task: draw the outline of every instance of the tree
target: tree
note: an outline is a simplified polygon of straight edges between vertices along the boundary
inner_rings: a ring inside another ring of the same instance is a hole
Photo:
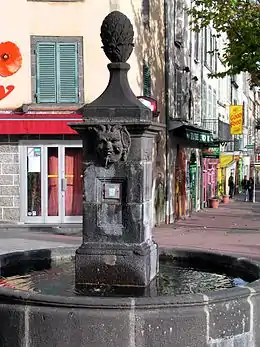
[[[199,31],[211,24],[219,36],[225,32],[227,38],[223,50],[219,56],[225,68],[225,72],[219,72],[211,75],[211,77],[223,77],[227,75],[235,75],[244,72],[248,72],[251,76],[251,85],[260,85],[260,1],[240,0],[192,0],[192,7],[187,11],[191,16],[191,25],[193,31]]]

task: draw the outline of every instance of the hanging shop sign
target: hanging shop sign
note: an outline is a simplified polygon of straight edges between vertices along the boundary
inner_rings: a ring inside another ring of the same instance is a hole
[[[229,112],[230,118],[230,131],[231,135],[241,135],[243,132],[243,105],[230,105],[230,114]]]
[[[247,144],[246,147],[246,149],[251,150],[255,149],[254,148],[254,144]]]
[[[186,129],[186,136],[188,140],[193,141],[200,142],[198,143],[205,144],[213,141],[212,134],[208,133],[200,132],[199,131],[197,132],[192,130]]]
[[[225,168],[231,165],[234,161],[234,156],[232,155],[221,155],[220,158],[220,166],[221,168]]]
[[[202,157],[205,158],[219,158],[220,154],[220,148],[218,147],[208,147],[210,148],[206,148],[202,149]]]

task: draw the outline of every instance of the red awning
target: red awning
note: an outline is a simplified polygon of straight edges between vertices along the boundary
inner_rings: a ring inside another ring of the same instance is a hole
[[[68,123],[78,122],[82,122],[82,115],[76,114],[28,114],[24,115],[14,114],[0,114],[0,134],[52,134],[76,134],[76,132],[68,126]]]

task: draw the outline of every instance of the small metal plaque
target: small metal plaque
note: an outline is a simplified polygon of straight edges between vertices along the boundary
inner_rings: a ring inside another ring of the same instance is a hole
[[[107,199],[114,199],[119,200],[120,198],[120,189],[121,184],[119,183],[105,183],[104,186],[104,198]]]

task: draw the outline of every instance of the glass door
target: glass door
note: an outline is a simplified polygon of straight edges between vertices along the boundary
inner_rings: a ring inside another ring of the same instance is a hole
[[[63,146],[62,151],[62,172],[61,183],[62,205],[62,223],[82,223],[83,207],[82,205],[83,201],[83,171],[82,167],[83,157],[83,152],[81,146]]]
[[[27,142],[22,148],[21,154],[24,159],[21,164],[21,172],[22,178],[21,193],[26,203],[21,206],[21,211],[22,219],[25,223],[40,224],[82,223],[83,178],[82,163],[83,159],[81,142],[71,145],[57,144],[35,144]]]
[[[42,174],[48,179],[44,179],[45,197],[44,201],[45,203],[45,223],[61,223],[61,211],[62,213],[61,205],[62,201],[61,190],[61,177],[62,173],[61,162],[61,151],[60,146],[54,145],[44,146],[45,158],[45,172]]]
[[[26,160],[21,160],[21,165],[26,162],[25,169],[21,171],[26,173],[26,177],[21,181],[25,183],[25,193],[26,197],[25,204],[21,204],[21,207],[26,207],[25,221],[33,223],[39,223],[44,221],[44,217],[42,200],[43,194],[43,181],[42,177],[43,167],[43,153],[42,146],[25,146],[25,156]],[[21,203],[23,200],[21,198]]]

